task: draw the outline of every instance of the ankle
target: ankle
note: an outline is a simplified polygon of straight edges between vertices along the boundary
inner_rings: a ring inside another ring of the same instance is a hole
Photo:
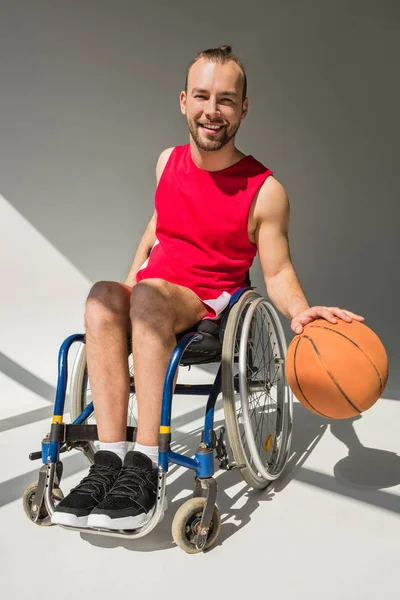
[[[127,452],[127,441],[109,442],[103,442],[99,441],[97,451],[108,451],[112,452],[121,458],[122,463]]]
[[[143,445],[136,442],[134,450],[143,454],[149,457],[151,460],[154,468],[158,468],[158,457],[159,449],[157,444],[157,446],[153,446]]]

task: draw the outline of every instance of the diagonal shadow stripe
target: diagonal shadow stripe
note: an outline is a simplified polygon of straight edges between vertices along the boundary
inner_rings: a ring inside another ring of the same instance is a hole
[[[294,475],[292,479],[308,485],[310,485],[341,496],[350,498],[368,505],[375,506],[381,509],[396,513],[400,513],[400,499],[398,495],[393,494],[380,490],[352,489],[341,486],[334,477],[302,467]],[[0,484],[0,507],[21,498],[26,487],[37,480],[41,463],[37,460],[38,468],[15,478],[5,481]],[[63,458],[63,463],[64,469],[63,478],[83,470],[87,470],[89,465],[88,461],[81,453],[77,453],[72,456]],[[188,434],[181,439],[190,435]]]
[[[36,461],[37,468],[31,471],[19,476],[3,482],[0,485],[0,507],[18,499],[22,499],[23,494],[28,485],[38,480],[39,471],[42,464],[40,460]],[[79,452],[69,457],[65,457],[62,462],[64,467],[63,474],[63,478],[71,475],[83,470],[88,470],[90,464],[87,458]]]
[[[48,407],[44,407],[14,416],[2,419],[0,419],[0,433],[22,426],[34,423],[45,419],[49,419],[49,425],[50,427],[52,415],[53,417],[54,406],[50,406]],[[204,416],[206,410],[202,408],[193,411],[189,414],[191,419],[189,420],[193,421]],[[174,426],[179,432],[179,427],[188,423],[186,416],[189,413],[185,413],[184,417],[177,417],[174,421]],[[68,424],[71,421],[67,420]],[[66,411],[68,413],[68,406]]]
[[[362,489],[363,488],[355,489],[344,487],[338,483],[334,477],[318,472],[303,467],[296,472],[293,479],[305,484],[317,487],[331,493],[350,498],[362,503],[371,505],[379,508],[397,513],[400,513],[400,496],[380,490]]]
[[[56,391],[55,388],[41,379],[0,352],[0,371],[12,379],[46,400],[53,403],[55,398]]]
[[[54,410],[53,406],[48,406],[14,416],[6,418],[0,420],[0,433],[6,431],[22,426],[40,421],[44,419],[51,419]]]

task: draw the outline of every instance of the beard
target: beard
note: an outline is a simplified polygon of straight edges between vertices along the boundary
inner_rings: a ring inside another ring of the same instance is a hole
[[[229,143],[234,137],[239,129],[240,123],[230,128],[231,129],[224,127],[218,135],[211,134],[207,137],[207,131],[197,123],[187,118],[187,125],[191,135],[197,147],[203,151],[215,151],[219,150]],[[220,123],[215,123],[216,125]]]

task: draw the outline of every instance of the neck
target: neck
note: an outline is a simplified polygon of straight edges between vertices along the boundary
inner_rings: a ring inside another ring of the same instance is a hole
[[[199,149],[191,137],[190,140],[190,146],[192,158],[197,167],[210,172],[222,170],[231,166],[243,158],[245,155],[236,148],[233,142],[216,151],[204,151]]]

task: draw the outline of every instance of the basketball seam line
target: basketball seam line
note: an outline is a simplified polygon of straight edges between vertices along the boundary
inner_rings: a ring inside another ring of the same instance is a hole
[[[298,387],[304,399],[309,406],[317,413],[322,416],[326,418],[330,418],[329,417],[320,411],[316,409],[306,397],[302,389],[297,375],[296,360],[296,356],[298,349],[298,347],[302,338],[299,338],[299,339],[295,348],[294,355],[294,371]]]
[[[316,353],[319,358],[322,365],[325,369],[327,373],[331,378],[333,382],[341,392],[350,405],[351,405],[360,415],[362,411],[352,402],[335,378],[324,363],[320,354],[317,347],[314,342],[311,338],[307,336],[303,336],[303,340],[304,338],[309,340],[313,346]],[[325,328],[328,329],[330,328]]]
[[[318,325],[313,325],[309,328],[321,328],[330,331],[343,337],[357,347],[364,355],[369,361],[375,370],[379,379],[380,383],[380,393],[384,392],[383,391],[383,382],[380,374],[376,366],[371,359],[359,345],[350,338],[344,334],[331,328]]]

